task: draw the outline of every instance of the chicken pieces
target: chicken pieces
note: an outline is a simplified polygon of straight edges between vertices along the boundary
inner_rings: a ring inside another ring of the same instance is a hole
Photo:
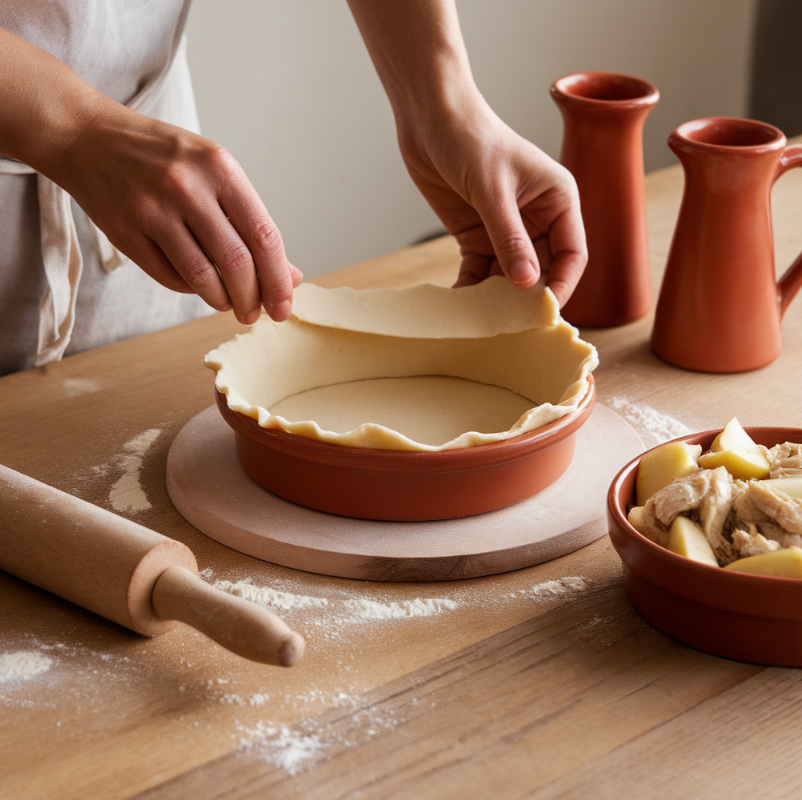
[[[665,548],[668,538],[668,530],[675,517],[681,514],[697,522],[704,532],[720,565],[724,566],[738,559],[794,545],[802,546],[802,501],[755,481],[734,480],[723,466],[715,469],[701,469],[685,477],[677,479],[649,499],[644,508],[640,532]],[[772,465],[783,464],[779,469],[793,469],[794,460],[799,459],[802,475],[802,446],[790,445],[797,450],[779,451],[783,445],[769,451],[778,451],[776,457],[768,456]]]

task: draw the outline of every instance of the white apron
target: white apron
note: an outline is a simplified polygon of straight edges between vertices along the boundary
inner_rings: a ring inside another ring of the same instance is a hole
[[[61,356],[167,326],[212,312],[197,296],[175,293],[161,286],[115,249],[60,187],[22,163],[0,157],[0,374],[58,360]],[[80,3],[49,0],[19,0],[0,4],[0,26],[57,56],[97,89],[140,112],[195,131],[199,128],[187,63],[183,33],[190,0],[94,0]]]

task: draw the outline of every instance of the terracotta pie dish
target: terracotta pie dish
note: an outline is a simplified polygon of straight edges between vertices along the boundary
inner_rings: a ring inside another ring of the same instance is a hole
[[[339,515],[367,519],[405,521],[437,520],[467,516],[506,507],[534,495],[558,479],[572,462],[577,431],[590,415],[595,399],[595,384],[591,375],[588,392],[574,412],[528,434],[489,444],[433,452],[352,447],[314,440],[275,429],[261,428],[256,420],[230,409],[223,394],[216,392],[218,408],[235,433],[237,454],[244,471],[256,482],[278,496],[307,507]]]
[[[611,540],[623,563],[626,592],[634,607],[654,627],[675,639],[709,653],[749,662],[779,666],[802,666],[802,580],[749,574],[701,564],[667,550],[638,533],[627,521],[627,510],[634,502],[635,479],[641,456],[624,467],[615,478],[608,493],[608,521]],[[771,447],[779,443],[802,441],[802,428],[754,427],[745,429],[756,443]],[[700,445],[707,451],[719,431],[708,431],[683,437],[677,440]]]
[[[356,518],[397,521],[450,519],[498,509],[528,498],[555,481],[571,464],[576,432],[590,414],[596,393],[591,373],[597,362],[595,347],[579,339],[577,330],[561,320],[554,296],[541,286],[521,292],[503,278],[457,290],[425,285],[406,290],[326,290],[305,284],[296,291],[291,320],[276,324],[267,318],[206,356],[206,364],[216,372],[216,400],[222,416],[235,432],[238,457],[247,474],[274,494],[313,509]]]

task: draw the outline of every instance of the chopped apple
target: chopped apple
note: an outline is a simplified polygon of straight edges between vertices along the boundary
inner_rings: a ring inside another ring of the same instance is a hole
[[[717,567],[718,563],[712,548],[702,528],[693,521],[685,517],[677,516],[670,526],[667,547],[671,551],[695,561]]]
[[[702,453],[701,445],[691,445],[684,442],[668,442],[644,454],[639,465],[636,481],[636,501],[638,506],[643,506],[649,498],[676,478],[686,476],[698,469],[697,461]]]
[[[706,469],[714,469],[720,466],[724,466],[733,478],[743,480],[761,480],[768,477],[770,473],[770,464],[760,449],[756,445],[753,449],[735,447],[715,452],[706,453],[699,458],[698,465]]]
[[[715,439],[711,446],[711,451],[700,457],[698,464],[701,468],[714,469],[723,465],[734,478],[744,480],[761,480],[769,477],[770,471],[770,464],[760,448],[745,431],[734,416]]]
[[[711,452],[720,452],[729,449],[737,448],[756,449],[756,444],[746,432],[735,416],[728,421],[723,429],[715,438],[710,448]]]
[[[802,548],[795,546],[775,550],[740,559],[727,565],[725,569],[763,575],[793,578],[802,578]]]
[[[780,491],[791,497],[802,499],[802,477],[784,477],[786,478],[767,479],[762,482],[763,485],[776,491]]]
[[[630,510],[627,517],[628,521],[638,532],[643,533],[643,517],[646,509],[642,506],[633,506]]]

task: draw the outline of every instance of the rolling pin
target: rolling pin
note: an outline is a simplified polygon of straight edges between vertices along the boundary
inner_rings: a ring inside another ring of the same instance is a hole
[[[196,560],[189,547],[145,527],[0,465],[0,568],[20,578],[148,637],[158,635],[174,627],[177,621],[185,622],[236,654],[263,663],[292,667],[303,655],[304,639],[275,615],[256,604],[214,588],[199,578]]]

